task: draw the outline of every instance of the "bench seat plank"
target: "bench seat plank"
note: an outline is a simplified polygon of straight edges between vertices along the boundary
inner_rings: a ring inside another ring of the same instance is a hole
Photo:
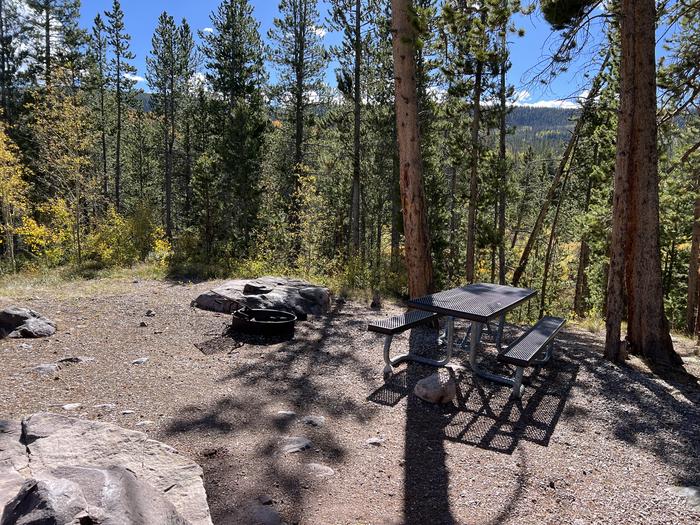
[[[498,356],[499,361],[521,367],[529,366],[537,354],[547,346],[553,339],[566,321],[561,318],[546,316],[541,319],[528,331],[517,340],[502,354]]]
[[[414,326],[421,324],[439,316],[434,313],[417,310],[413,310],[403,314],[372,322],[368,324],[368,331],[376,332],[389,335],[393,335],[404,331]]]

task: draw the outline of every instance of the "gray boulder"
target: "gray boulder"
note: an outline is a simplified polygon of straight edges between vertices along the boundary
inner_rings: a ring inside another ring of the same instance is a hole
[[[427,402],[440,404],[452,402],[456,396],[456,383],[451,373],[446,370],[439,370],[438,372],[418,381],[414,389],[415,395]]]
[[[36,312],[30,309],[15,307],[11,307],[4,310],[0,311],[0,338],[6,337],[17,338],[30,338],[47,337],[53,335],[56,331],[56,327],[55,323]]]
[[[150,523],[212,525],[200,467],[167,445],[150,439],[144,433],[123,429],[111,424],[40,412],[24,420],[19,431],[18,424],[4,424],[7,431],[0,434],[0,513],[3,507],[10,518],[3,517],[0,525],[8,523],[44,523],[40,521],[19,521],[19,513],[26,519],[38,510],[51,507],[56,517],[76,512],[69,521],[50,521],[46,523],[80,523],[81,513],[86,513],[84,523],[90,517],[95,523],[110,524]]]
[[[228,281],[209,292],[202,294],[193,301],[192,305],[207,310],[226,313],[235,311],[242,307],[285,310],[294,313],[299,319],[305,319],[307,315],[319,316],[327,313],[330,308],[330,293],[328,289],[302,280],[268,276],[252,280],[241,279]]]
[[[132,472],[120,467],[101,468],[87,467],[62,467],[51,472],[49,476],[41,480],[32,479],[25,482],[17,496],[6,506],[0,525],[18,524],[89,523],[99,523],[103,525],[138,524],[188,525],[188,523],[165,497],[149,485],[140,480]]]

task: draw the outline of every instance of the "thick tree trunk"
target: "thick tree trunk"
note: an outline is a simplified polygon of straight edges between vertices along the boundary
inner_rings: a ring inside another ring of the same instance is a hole
[[[411,20],[411,0],[392,0],[392,39],[395,79],[395,95],[400,172],[400,182],[405,241],[405,257],[407,266],[409,294],[413,298],[427,294],[431,291],[433,283],[433,272],[422,176],[422,162],[420,146],[416,84],[415,51],[415,30]]]
[[[353,165],[352,197],[351,218],[351,236],[352,252],[356,255],[359,250],[360,242],[360,194],[361,176],[360,151],[361,99],[361,47],[362,43],[361,36],[361,0],[355,0],[354,53],[355,51],[354,70],[354,108]]]
[[[621,86],[615,179],[611,265],[608,288],[607,329],[605,356],[617,362],[622,356],[620,350],[620,328],[622,313],[624,275],[628,314],[627,339],[633,352],[638,353],[656,370],[682,369],[682,360],[674,351],[664,310],[660,253],[658,175],[655,33],[656,13],[654,0],[621,0]]]

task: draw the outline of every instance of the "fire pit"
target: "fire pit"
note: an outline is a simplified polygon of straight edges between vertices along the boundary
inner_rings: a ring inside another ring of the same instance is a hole
[[[252,309],[244,307],[236,311],[232,314],[232,322],[231,329],[237,331],[249,334],[269,336],[289,336],[293,334],[294,330],[295,322],[297,318],[294,314],[284,311],[268,309]]]

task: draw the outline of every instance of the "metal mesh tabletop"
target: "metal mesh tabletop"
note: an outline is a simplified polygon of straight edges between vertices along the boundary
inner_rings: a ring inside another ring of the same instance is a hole
[[[537,291],[530,289],[518,288],[502,285],[479,283],[444,291],[412,300],[408,302],[409,306],[417,309],[480,322],[486,322],[501,315],[514,308],[536,295]]]

